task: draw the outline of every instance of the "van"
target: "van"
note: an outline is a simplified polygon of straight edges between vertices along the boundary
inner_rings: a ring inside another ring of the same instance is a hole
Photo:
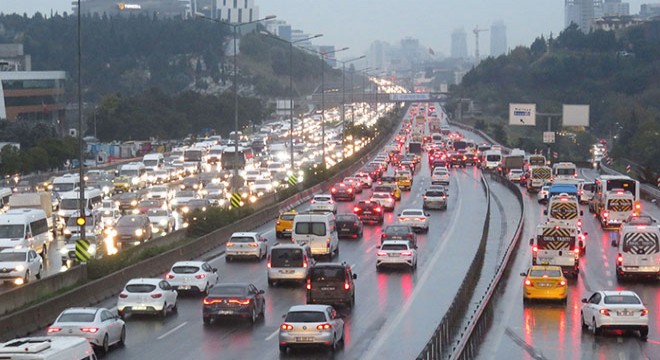
[[[0,188],[0,209],[4,209],[8,204],[11,196],[13,192],[10,188]]]
[[[147,186],[147,173],[145,165],[140,162],[134,162],[126,164],[120,166],[118,175],[121,177],[126,177],[130,179],[130,182],[133,188],[141,189]]]
[[[160,153],[151,153],[143,156],[142,162],[146,168],[154,170],[161,168],[164,164],[164,155]]]
[[[292,241],[301,245],[308,245],[311,249],[312,255],[326,255],[330,258],[339,254],[339,242],[336,227],[335,215],[331,213],[300,213],[295,216],[294,221],[292,235]]]
[[[70,217],[79,212],[80,204],[79,205],[80,194],[78,190],[64,193],[61,194],[60,204],[58,214],[61,225],[65,225]],[[85,200],[86,204],[85,208],[88,210],[95,210],[100,207],[103,199],[103,193],[101,190],[93,188],[85,188]]]
[[[45,256],[47,252],[48,245],[53,241],[53,236],[48,227],[47,215],[42,209],[13,209],[4,214],[0,215],[0,250],[7,248],[31,248]]]
[[[268,253],[267,267],[268,285],[272,286],[281,281],[294,281],[304,283],[308,275],[310,269],[315,263],[310,247],[306,245],[301,245],[294,243],[287,243],[273,246]]]
[[[66,174],[59,177],[54,178],[52,184],[52,191],[59,193],[67,192],[72,191],[80,186],[80,178],[78,174]]]
[[[15,339],[0,345],[0,359],[21,360],[96,360],[97,358],[89,342],[84,337],[68,336],[61,336],[59,337],[30,337]]]
[[[618,253],[616,263],[616,276],[618,280],[631,276],[641,277],[660,278],[660,227],[656,224],[656,220],[648,216],[635,216],[628,219],[622,226],[619,232],[619,239],[611,241],[613,246],[618,246]]]

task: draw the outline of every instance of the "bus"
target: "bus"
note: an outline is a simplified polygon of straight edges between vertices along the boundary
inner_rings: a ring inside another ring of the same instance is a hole
[[[633,179],[625,175],[602,175],[595,179],[594,188],[594,196],[589,205],[589,210],[597,214],[599,214],[605,208],[607,197],[607,193],[616,189],[621,189],[632,194],[634,198],[634,205],[633,214],[638,216],[641,212],[641,207],[640,186],[639,181]]]
[[[253,153],[251,148],[238,147],[238,154],[235,153],[235,146],[227,146],[223,151],[221,159],[222,169],[225,170],[229,169],[230,170],[237,168],[237,169],[242,170],[252,164],[253,160]]]

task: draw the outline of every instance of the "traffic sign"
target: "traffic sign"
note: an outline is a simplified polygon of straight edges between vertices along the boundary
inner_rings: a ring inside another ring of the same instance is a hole
[[[543,132],[543,143],[555,143],[555,132],[551,131],[545,131],[547,132]]]
[[[296,175],[294,174],[290,174],[288,178],[288,183],[292,186],[293,186],[297,185],[298,181],[298,179]]]
[[[241,196],[239,193],[233,193],[230,200],[230,203],[232,207],[237,208],[241,206],[242,205],[242,201]]]
[[[631,171],[631,165],[629,164],[627,165],[626,166],[626,173],[630,173]]]
[[[89,250],[90,244],[87,240],[79,239],[76,241],[75,248],[75,254],[78,261],[83,262],[88,262],[91,257],[89,253]]]
[[[558,154],[555,150],[555,152],[553,152],[553,158],[556,159],[558,158]]]

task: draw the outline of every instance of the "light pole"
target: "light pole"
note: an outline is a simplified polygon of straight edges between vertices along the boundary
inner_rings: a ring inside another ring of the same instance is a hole
[[[232,27],[233,37],[233,62],[234,72],[233,81],[234,103],[234,149],[235,155],[231,185],[231,190],[232,194],[236,193],[238,189],[237,183],[238,179],[238,162],[239,164],[238,145],[239,141],[238,134],[238,83],[237,54],[237,29],[241,26],[274,19],[276,15],[267,16],[263,18],[247,22],[239,23],[232,23],[218,19],[211,18],[197,12],[195,16],[208,20],[223,24]]]
[[[84,149],[82,137],[83,123],[82,110],[83,112],[82,91],[82,56],[81,23],[81,0],[77,0],[77,25],[78,36],[77,53],[78,61],[77,65],[78,75],[77,80],[78,84],[78,128],[79,162],[79,178],[80,183],[79,198],[79,216],[86,220],[85,182],[84,175]],[[77,223],[80,227],[79,231],[80,235],[80,240],[85,243],[86,239],[85,222],[81,223],[83,224]]]
[[[322,169],[326,170],[325,138],[325,99],[324,76],[325,60],[325,56],[331,54],[342,51],[348,50],[348,47],[344,47],[344,48],[327,52],[320,52],[321,58],[321,131],[322,153]]]
[[[346,102],[345,97],[345,65],[348,63],[363,59],[367,56],[364,55],[359,57],[343,61],[339,61],[342,63],[342,104],[341,113],[342,135],[342,154],[345,146],[345,103]],[[351,81],[351,87],[352,85],[352,79]],[[342,159],[343,161],[343,156]]]
[[[300,39],[293,41],[289,41],[273,35],[267,32],[260,32],[260,33],[269,37],[289,44],[289,95],[290,105],[289,103],[290,111],[290,169],[292,172],[295,170],[294,159],[293,140],[294,126],[293,89],[293,44],[321,37],[324,35],[322,34],[317,34],[306,38]]]

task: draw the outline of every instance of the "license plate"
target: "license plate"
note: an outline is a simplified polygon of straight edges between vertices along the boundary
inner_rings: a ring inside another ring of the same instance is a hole
[[[296,341],[299,342],[313,342],[314,340],[314,338],[310,337],[296,337]]]
[[[397,253],[389,253],[388,256],[391,257],[398,257],[401,255]]]
[[[340,230],[343,232],[350,232],[350,228],[341,228]]]
[[[545,264],[545,265],[549,264],[552,259],[553,258],[539,258],[538,260],[541,264]]]
[[[373,213],[370,211],[365,211],[364,214],[366,215],[370,215]]]
[[[617,311],[617,315],[620,316],[631,316],[633,315],[632,312],[626,311]]]
[[[233,314],[233,311],[227,310],[222,310],[218,311],[218,314],[221,315],[228,315]]]
[[[335,287],[322,287],[321,290],[324,291],[331,291],[335,290]]]
[[[138,310],[136,311],[142,310],[146,310],[146,306],[136,306],[132,307],[132,310]]]
[[[279,270],[279,273],[286,274],[290,274],[294,273],[294,270]]]
[[[187,285],[181,285],[183,286],[178,286],[178,289],[183,290],[190,290],[191,288],[191,286]]]
[[[552,285],[549,283],[538,283],[537,285],[540,287],[549,287]]]

